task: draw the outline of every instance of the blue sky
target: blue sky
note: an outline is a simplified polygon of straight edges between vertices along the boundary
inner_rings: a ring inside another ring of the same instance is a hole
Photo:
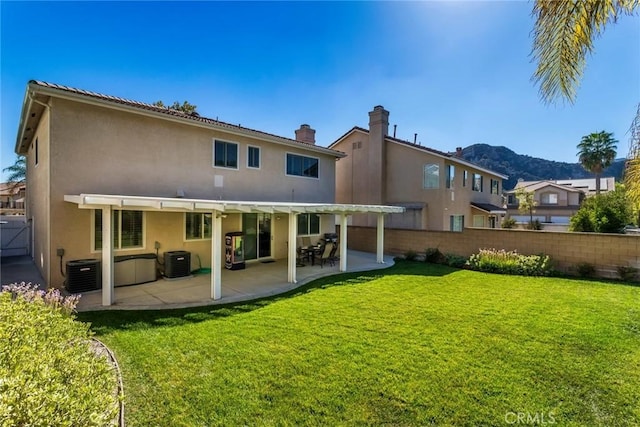
[[[326,146],[354,126],[368,127],[368,112],[377,104],[390,111],[390,125],[397,124],[397,137],[411,141],[417,132],[420,143],[447,152],[476,143],[506,146],[521,154],[576,163],[576,146],[583,135],[605,129],[618,139],[618,157],[626,156],[629,145],[628,130],[640,99],[640,18],[624,16],[596,42],[596,52],[589,59],[575,104],[543,105],[530,78],[536,66],[531,62],[532,3],[516,1],[390,2],[192,2],[1,2],[1,107],[2,167],[12,164],[20,111],[27,80],[36,79],[145,102],[187,100],[198,106],[201,115],[292,138],[298,125],[306,122],[316,129],[317,144]]]

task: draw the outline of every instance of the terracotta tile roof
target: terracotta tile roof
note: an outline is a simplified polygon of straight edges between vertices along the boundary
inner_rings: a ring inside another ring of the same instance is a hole
[[[233,130],[238,130],[258,136],[264,136],[279,139],[285,142],[299,144],[309,148],[313,148],[330,152],[338,157],[342,157],[343,153],[332,149],[301,141],[237,125],[232,124],[201,116],[197,113],[191,114],[165,107],[160,107],[150,104],[124,98],[99,93],[58,84],[35,80],[29,82],[30,86],[36,85],[44,88],[57,90],[101,100],[149,111],[160,113],[191,121],[212,125]]]

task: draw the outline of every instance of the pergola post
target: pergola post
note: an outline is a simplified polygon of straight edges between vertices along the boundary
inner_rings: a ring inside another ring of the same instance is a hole
[[[222,297],[221,286],[221,271],[222,267],[221,263],[223,246],[222,245],[222,215],[218,212],[214,211],[212,214],[212,227],[211,250],[211,298],[216,301]]]
[[[297,233],[297,213],[291,212],[289,213],[288,234],[288,283],[297,283],[296,271],[297,255],[296,251]]]
[[[377,218],[377,241],[376,262],[380,264],[384,262],[384,213],[378,213]]]
[[[347,222],[348,216],[344,213],[340,215],[340,262],[339,269],[342,273],[347,271]]]
[[[113,230],[112,207],[109,205],[102,207],[102,306],[109,306],[113,304],[114,300],[114,279],[113,250]]]

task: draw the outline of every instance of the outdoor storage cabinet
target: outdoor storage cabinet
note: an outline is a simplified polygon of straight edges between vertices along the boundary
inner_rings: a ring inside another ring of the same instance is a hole
[[[97,259],[82,259],[78,260],[71,260],[66,263],[66,288],[69,293],[80,293],[100,289],[102,286],[102,281],[101,262]]]
[[[190,276],[191,270],[190,252],[184,251],[171,251],[164,253],[165,273],[165,277],[170,278],[176,278]]]
[[[151,282],[156,280],[156,255],[152,253],[145,254],[118,256],[114,258],[114,286],[123,286]]]

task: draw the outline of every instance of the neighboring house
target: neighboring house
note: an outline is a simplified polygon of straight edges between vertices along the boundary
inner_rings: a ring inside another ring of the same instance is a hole
[[[26,183],[0,183],[0,214],[9,215],[24,215],[24,206],[26,190]]]
[[[568,230],[570,217],[578,211],[582,200],[586,197],[584,189],[580,187],[574,188],[573,186],[561,184],[562,181],[518,181],[514,189],[504,193],[507,199],[507,213],[508,217],[515,219],[517,223],[526,224],[531,220],[531,215],[519,211],[518,207],[519,203],[515,194],[517,189],[521,188],[534,193],[534,199],[537,205],[533,212],[533,220],[539,220],[543,225],[543,229],[555,231],[564,231]],[[576,181],[590,181],[588,180],[573,180]]]
[[[96,258],[102,261],[103,305],[111,305],[114,297],[114,255],[131,255],[175,251],[186,251],[212,269],[211,298],[218,299],[221,294],[221,268],[225,259],[224,235],[228,232],[244,232],[244,260],[286,259],[288,282],[296,282],[296,244],[298,236],[310,236],[314,241],[335,230],[336,214],[342,226],[340,240],[340,270],[346,270],[346,238],[347,216],[353,212],[374,212],[380,216],[403,209],[383,206],[344,206],[335,203],[335,164],[345,154],[315,144],[315,131],[306,124],[296,131],[295,140],[178,111],[120,98],[38,81],[29,81],[24,99],[15,151],[27,157],[27,196],[26,213],[33,227],[33,257],[48,285],[59,287],[64,283],[64,264],[69,260]],[[382,245],[379,241],[377,259],[382,263]],[[113,240],[103,238],[104,233],[113,234]]]
[[[336,166],[336,202],[341,203],[357,203],[395,205],[406,208],[405,213],[390,215],[385,226],[397,228],[460,231],[465,227],[500,227],[501,219],[506,212],[502,200],[502,181],[508,177],[461,159],[461,149],[457,149],[456,153],[446,153],[388,136],[389,114],[382,106],[376,106],[369,114],[369,129],[354,127],[328,147],[348,154],[345,158],[340,158]],[[353,217],[352,225],[372,226],[376,224],[375,217],[360,215]]]
[[[557,184],[573,188],[582,190],[586,196],[591,196],[596,194],[596,178],[589,178],[585,179],[564,179],[551,181]],[[615,190],[615,177],[600,177],[600,193],[604,193]]]

